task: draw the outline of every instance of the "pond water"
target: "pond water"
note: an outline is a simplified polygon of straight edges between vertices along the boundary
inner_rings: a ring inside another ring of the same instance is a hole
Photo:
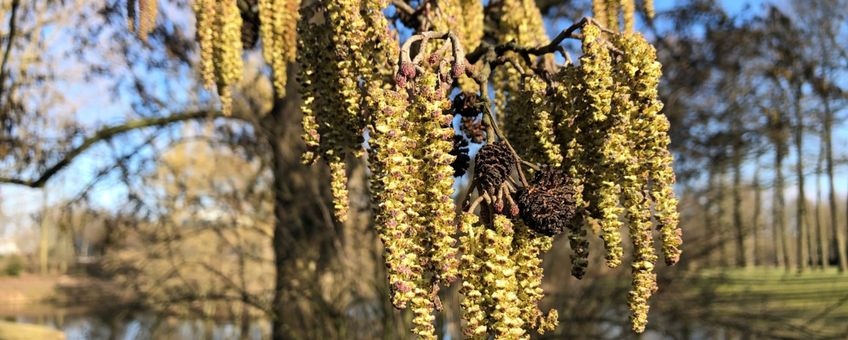
[[[101,316],[81,315],[47,316],[34,317],[28,316],[9,317],[3,318],[7,321],[30,324],[34,324],[60,330],[65,334],[67,340],[130,340],[153,339],[192,339],[215,340],[244,339],[258,340],[269,338],[270,328],[268,322],[255,322],[250,325],[246,335],[242,337],[240,325],[228,322],[219,322],[208,320],[190,320],[156,316],[151,314],[135,313],[134,314]]]

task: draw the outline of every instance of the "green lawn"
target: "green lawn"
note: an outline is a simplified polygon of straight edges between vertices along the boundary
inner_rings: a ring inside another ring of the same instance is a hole
[[[703,301],[708,308],[707,316],[713,322],[724,322],[729,325],[748,330],[753,333],[785,338],[807,339],[812,338],[828,338],[843,339],[848,337],[848,274],[841,274],[834,270],[811,270],[802,274],[771,268],[754,268],[733,270],[705,270],[691,276],[696,285],[691,297]]]

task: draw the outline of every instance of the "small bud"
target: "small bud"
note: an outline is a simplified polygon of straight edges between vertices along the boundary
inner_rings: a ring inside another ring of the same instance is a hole
[[[403,62],[400,67],[400,75],[408,79],[411,79],[416,77],[416,71],[414,65],[410,62]]]

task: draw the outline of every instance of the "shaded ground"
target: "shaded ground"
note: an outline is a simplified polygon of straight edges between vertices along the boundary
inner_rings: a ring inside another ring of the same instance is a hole
[[[685,278],[674,283],[674,288],[662,296],[662,302],[657,302],[657,313],[666,335],[676,338],[719,338],[731,335],[789,339],[848,339],[848,275],[841,274],[834,270],[818,271],[814,270],[801,274],[773,268],[755,268],[732,270],[708,270],[687,274]]]

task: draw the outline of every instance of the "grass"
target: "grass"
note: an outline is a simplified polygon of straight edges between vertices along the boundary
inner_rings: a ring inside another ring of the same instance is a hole
[[[811,270],[802,274],[773,268],[753,268],[749,269],[713,270],[699,271],[693,278],[698,296],[708,307],[710,319],[725,320],[754,333],[783,338],[827,338],[842,339],[848,337],[848,274],[840,274],[835,269],[823,270]]]

